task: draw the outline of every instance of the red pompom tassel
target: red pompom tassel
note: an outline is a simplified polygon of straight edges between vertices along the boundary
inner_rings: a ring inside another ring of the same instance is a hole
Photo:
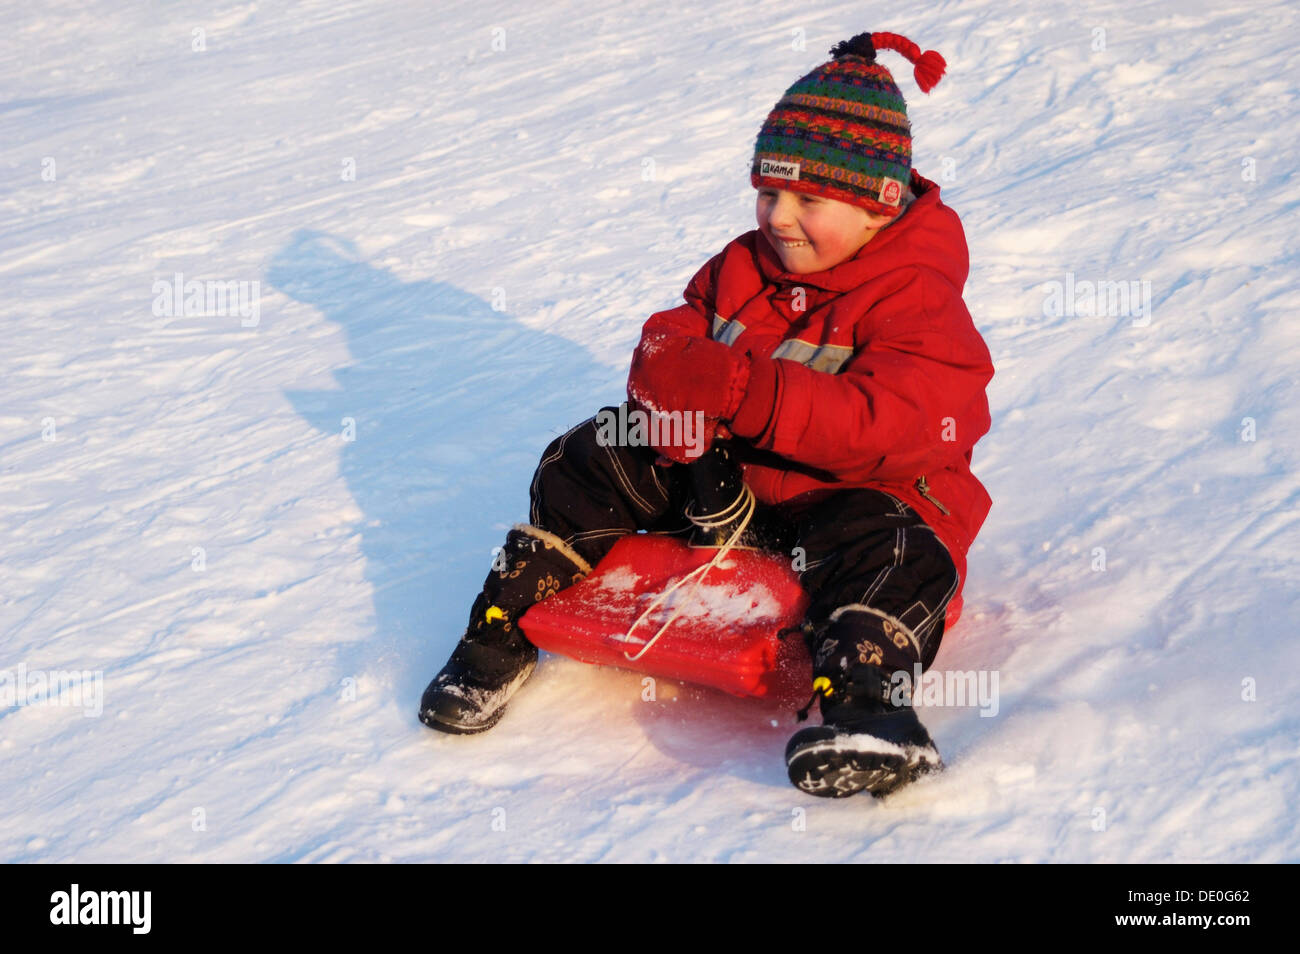
[[[921,53],[919,47],[911,40],[898,34],[883,32],[871,34],[873,45],[877,50],[890,49],[898,52],[914,64],[914,78],[922,91],[928,93],[938,82],[945,72],[946,62],[938,52],[932,50]]]
[[[939,81],[946,71],[946,61],[937,51],[929,50],[920,55],[915,62],[914,76],[919,88],[927,94]]]

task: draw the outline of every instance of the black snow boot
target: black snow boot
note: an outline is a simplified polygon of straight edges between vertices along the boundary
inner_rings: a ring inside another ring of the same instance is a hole
[[[928,773],[940,771],[943,767],[938,751],[905,694],[893,692],[890,676],[897,664],[882,664],[884,655],[895,656],[868,638],[852,638],[849,633],[861,627],[832,625],[828,636],[833,642],[818,652],[814,696],[819,702],[824,725],[801,729],[788,741],[785,754],[789,779],[800,790],[818,797],[844,797],[865,791],[880,798]]]
[[[504,714],[506,703],[535,670],[539,650],[526,639],[517,621],[531,605],[586,577],[591,567],[556,536],[536,527],[518,525],[508,535],[507,542],[473,606],[467,628],[450,659],[426,689],[420,705],[419,718],[428,727],[453,734],[473,734],[492,728]]]

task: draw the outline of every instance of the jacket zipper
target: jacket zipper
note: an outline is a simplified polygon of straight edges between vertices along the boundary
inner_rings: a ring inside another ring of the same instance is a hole
[[[916,486],[920,493],[924,497],[932,503],[945,515],[950,515],[950,511],[937,499],[930,494],[927,479],[923,474],[916,482]]]

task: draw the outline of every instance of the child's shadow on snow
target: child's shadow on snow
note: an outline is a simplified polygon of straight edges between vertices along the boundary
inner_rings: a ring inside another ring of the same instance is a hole
[[[359,675],[376,664],[391,676],[397,704],[410,712],[412,731],[424,731],[416,719],[419,696],[462,635],[470,607],[509,525],[527,516],[529,480],[548,441],[594,411],[619,374],[598,364],[584,348],[556,335],[527,328],[516,318],[453,284],[427,280],[408,282],[363,261],[350,242],[324,233],[302,230],[274,257],[266,274],[269,286],[316,309],[344,330],[347,358],[320,355],[320,367],[331,367],[337,388],[285,392],[294,409],[314,428],[338,442],[340,471],[362,516],[356,523],[374,602],[373,635],[339,652],[340,678]],[[322,335],[319,347],[337,347]]]

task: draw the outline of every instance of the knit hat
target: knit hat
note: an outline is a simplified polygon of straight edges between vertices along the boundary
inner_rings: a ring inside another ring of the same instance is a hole
[[[769,114],[757,137],[750,178],[754,188],[774,188],[819,195],[862,207],[876,214],[897,216],[911,177],[911,129],[904,100],[889,70],[875,61],[877,49],[894,49],[915,65],[914,78],[922,91],[928,93],[944,73],[946,62],[935,50],[922,53],[915,43],[898,34],[863,32],[829,50],[833,58],[792,84]]]

